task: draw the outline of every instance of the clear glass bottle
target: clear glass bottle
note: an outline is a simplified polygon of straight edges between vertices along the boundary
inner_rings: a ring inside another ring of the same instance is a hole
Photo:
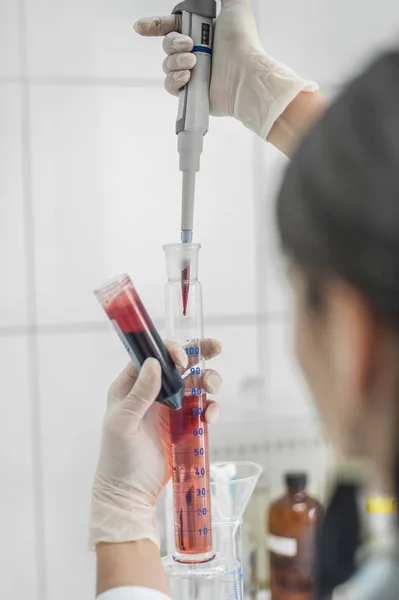
[[[271,600],[312,600],[314,587],[314,564],[317,526],[322,514],[322,506],[317,500],[309,496],[306,491],[307,477],[305,473],[287,473],[285,477],[287,488],[286,493],[272,504],[269,511],[269,529],[267,542],[270,560],[270,578]]]
[[[211,502],[208,439],[208,430],[204,415],[206,404],[206,396],[203,392],[201,383],[205,365],[201,350],[201,342],[203,335],[202,290],[198,278],[198,268],[199,244],[173,244],[164,247],[166,256],[168,279],[166,286],[166,337],[184,347],[188,356],[188,370],[182,374],[185,384],[182,410],[170,412],[172,443],[172,480],[173,484],[175,537],[176,550],[174,554],[175,560],[185,563],[201,563],[213,557],[212,542]],[[182,272],[186,278],[182,287]],[[183,294],[188,305],[183,306]]]

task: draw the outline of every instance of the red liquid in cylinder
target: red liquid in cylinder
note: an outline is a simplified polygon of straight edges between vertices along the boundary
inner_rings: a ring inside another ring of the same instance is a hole
[[[212,549],[212,537],[209,471],[208,436],[207,425],[204,418],[204,414],[206,403],[206,395],[202,393],[193,395],[197,388],[193,388],[191,394],[184,396],[182,409],[170,412],[172,444],[173,478],[176,550],[180,553],[187,555],[187,562],[190,562],[190,555],[195,555],[209,553]],[[208,560],[209,556],[203,559]]]

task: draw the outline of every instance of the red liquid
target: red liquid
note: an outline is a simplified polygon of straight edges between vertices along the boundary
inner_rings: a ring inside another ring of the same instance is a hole
[[[127,277],[118,288],[112,291],[111,297],[101,301],[104,309],[112,322],[133,361],[140,366],[150,357],[156,358],[160,363],[162,371],[162,385],[161,390],[156,400],[161,403],[178,410],[181,406],[184,383],[170,355],[162,341],[131,282]]]
[[[103,307],[110,319],[116,321],[123,332],[143,332],[151,329],[155,329],[153,324],[136,291],[133,286],[127,284],[122,287],[118,293],[104,303]]]
[[[188,297],[190,284],[190,266],[189,266],[182,270],[182,291],[183,311],[183,315],[186,316],[187,310]]]
[[[175,521],[175,539],[177,552],[187,555],[187,562],[190,562],[190,555],[210,553],[212,549],[211,507],[210,496],[209,471],[208,436],[207,425],[203,417],[206,404],[206,394],[201,395],[185,395],[183,401],[183,408],[179,411],[171,411],[170,416],[172,443],[173,482]]]

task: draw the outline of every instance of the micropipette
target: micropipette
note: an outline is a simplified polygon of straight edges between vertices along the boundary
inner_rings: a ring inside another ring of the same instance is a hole
[[[214,21],[216,17],[216,0],[184,0],[175,7],[172,12],[179,15],[181,20],[181,33],[192,37],[194,44],[192,52],[196,55],[196,65],[192,71],[190,81],[180,92],[178,113],[176,125],[176,132],[178,136],[178,151],[180,156],[179,167],[183,175],[182,190],[181,237],[182,243],[191,243],[193,236],[194,207],[196,174],[200,168],[200,159],[203,148],[203,137],[207,133],[209,125],[209,110],[210,106],[209,93],[211,74]],[[182,288],[183,313],[185,316],[190,282],[190,264],[188,263],[182,270],[181,284]]]
[[[180,170],[183,174],[181,229],[181,242],[186,243],[192,243],[196,172],[200,170],[200,159],[203,148],[203,137],[207,133],[209,125],[209,94],[211,71],[214,20],[216,16],[216,0],[184,0],[175,7],[172,12],[179,15],[181,20],[181,33],[193,38],[194,44],[192,52],[196,55],[196,65],[192,71],[190,82],[180,91],[178,113],[176,125],[176,132],[178,136],[178,150],[180,157]]]

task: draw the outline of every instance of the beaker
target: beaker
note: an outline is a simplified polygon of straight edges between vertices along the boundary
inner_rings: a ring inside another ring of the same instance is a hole
[[[242,520],[234,521],[213,522],[213,537],[216,554],[215,558],[206,563],[192,564],[180,564],[170,565],[170,569],[167,569],[171,591],[171,597],[176,600],[243,600],[242,538]]]
[[[244,594],[243,581],[242,538],[242,518],[262,471],[262,467],[256,463],[245,461],[238,461],[234,462],[218,462],[212,463],[210,468],[211,476],[211,488],[214,530],[218,533],[215,545],[217,556],[227,559],[228,569],[221,578],[221,583],[225,583],[224,593],[228,593],[227,598],[243,598]]]
[[[213,522],[213,528],[215,539],[215,548],[219,556],[227,562],[224,572],[220,574],[217,580],[219,595],[214,595],[215,599],[219,597],[228,600],[243,600],[244,596],[243,583],[243,562],[242,555],[243,551],[242,542],[242,519],[234,521],[229,521]]]
[[[182,564],[177,562],[170,556],[162,560],[170,582],[173,600],[243,600],[242,535],[242,517],[262,470],[259,464],[244,462],[213,463],[210,469],[212,476],[211,486],[213,506],[213,549],[215,553],[215,557],[207,562],[196,564]]]
[[[185,385],[182,408],[178,411],[170,412],[170,423],[172,447],[172,476],[174,501],[175,549],[174,560],[185,563],[202,563],[213,557],[212,539],[211,500],[209,472],[208,431],[204,415],[206,404],[206,396],[203,392],[201,383],[205,365],[201,350],[201,342],[203,338],[202,289],[197,277],[200,244],[173,244],[164,247],[167,265],[168,279],[166,286],[166,320],[167,338],[184,347],[188,357],[188,368],[182,375]],[[183,311],[182,286],[182,271],[190,278],[187,303]]]

